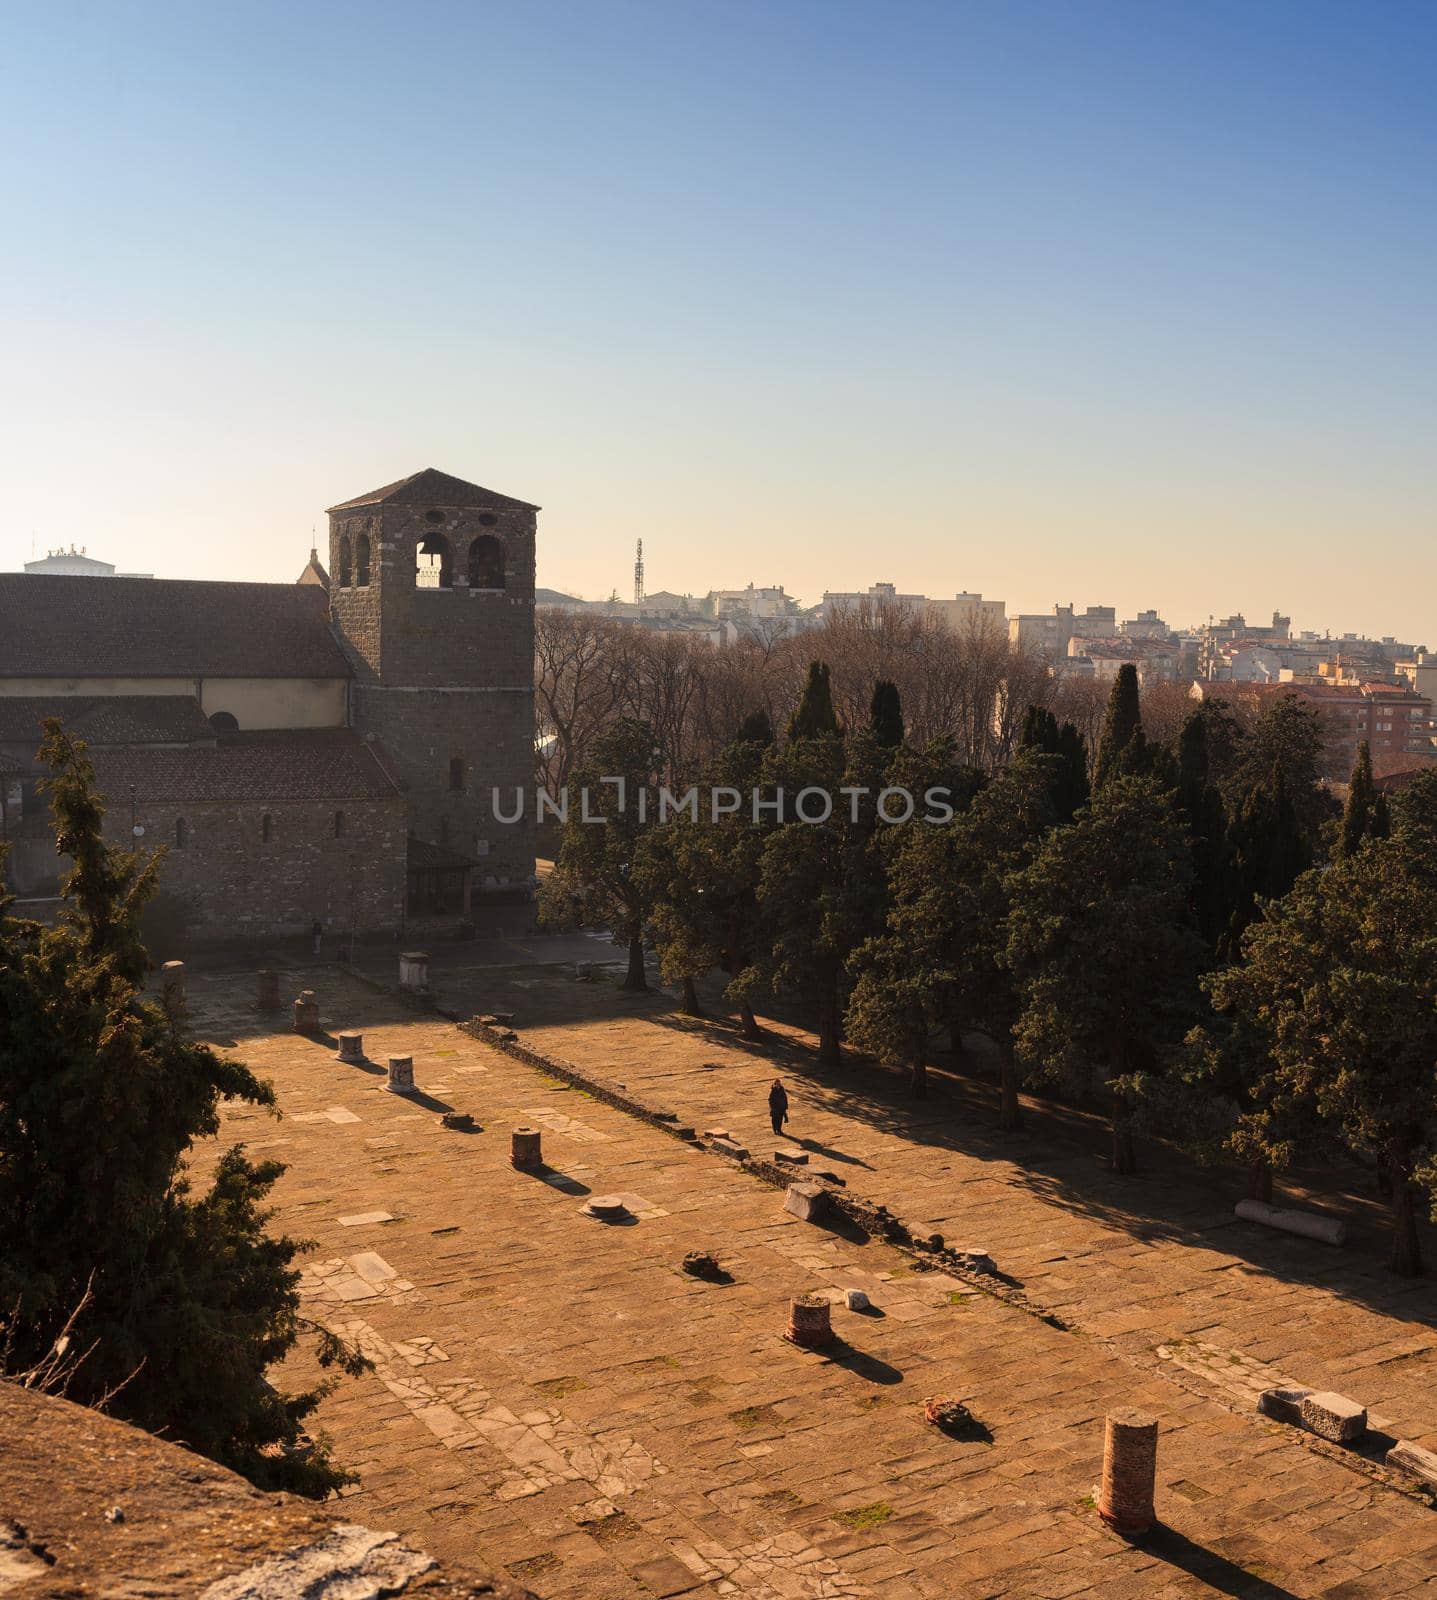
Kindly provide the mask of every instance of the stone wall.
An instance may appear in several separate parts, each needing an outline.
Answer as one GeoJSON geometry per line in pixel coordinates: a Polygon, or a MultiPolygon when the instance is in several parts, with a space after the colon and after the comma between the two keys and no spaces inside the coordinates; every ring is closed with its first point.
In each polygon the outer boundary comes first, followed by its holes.
{"type": "MultiPolygon", "coordinates": [[[[332,941],[348,938],[352,920],[358,934],[398,930],[402,926],[405,883],[405,821],[402,797],[386,799],[268,803],[139,802],[138,817],[146,832],[139,842],[144,848],[168,847],[159,878],[161,896],[154,913],[166,932],[188,944],[307,934],[317,918],[332,941]],[[342,832],[335,834],[335,814],[342,814],[342,832]],[[264,817],[270,818],[269,839],[264,838],[264,817]],[[184,845],[177,844],[182,820],[184,845]]],[[[112,807],[105,821],[106,838],[117,844],[131,846],[129,805],[112,807]]]]}
{"type": "Polygon", "coordinates": [[[533,750],[534,511],[496,501],[494,505],[418,506],[387,503],[330,514],[331,618],[357,675],[352,692],[352,726],[381,738],[404,785],[412,835],[477,859],[474,892],[531,888],[534,867],[533,750]],[[503,588],[478,589],[468,585],[470,548],[476,539],[494,539],[503,550],[503,588]],[[435,538],[448,542],[452,584],[446,588],[416,582],[420,545],[435,538]],[[516,788],[525,795],[523,821],[501,825],[493,816],[492,797],[497,788],[505,814],[513,814],[516,788]],[[360,587],[356,553],[362,536],[370,541],[369,583],[360,587]]]}

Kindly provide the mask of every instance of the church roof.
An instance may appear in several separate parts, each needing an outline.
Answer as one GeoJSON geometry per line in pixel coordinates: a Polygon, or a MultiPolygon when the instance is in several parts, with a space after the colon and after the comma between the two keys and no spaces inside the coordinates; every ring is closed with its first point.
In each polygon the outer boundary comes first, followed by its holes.
{"type": "Polygon", "coordinates": [[[340,511],[380,504],[475,507],[507,507],[513,509],[539,511],[538,506],[495,492],[430,467],[410,476],[329,508],[330,511],[340,511]]]}
{"type": "Polygon", "coordinates": [[[0,677],[267,677],[335,678],[352,676],[344,656],[329,628],[327,592],[316,584],[277,584],[0,573],[0,677]]]}
{"type": "Polygon", "coordinates": [[[51,716],[59,719],[68,731],[94,748],[114,744],[182,744],[214,740],[216,734],[194,696],[181,695],[153,696],[0,696],[0,743],[38,745],[41,736],[40,723],[51,716]]]}
{"type": "Polygon", "coordinates": [[[128,798],[132,784],[138,803],[274,803],[354,799],[381,800],[396,797],[400,791],[381,748],[345,728],[222,734],[214,747],[124,747],[95,751],[93,757],[99,788],[115,802],[128,798]]]}

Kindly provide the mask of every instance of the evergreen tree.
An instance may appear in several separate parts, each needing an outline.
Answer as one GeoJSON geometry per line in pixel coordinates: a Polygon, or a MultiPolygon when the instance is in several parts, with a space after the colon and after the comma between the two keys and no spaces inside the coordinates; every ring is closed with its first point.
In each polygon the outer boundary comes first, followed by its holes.
{"type": "Polygon", "coordinates": [[[1386,837],[1390,826],[1385,797],[1377,791],[1373,776],[1369,743],[1364,739],[1359,745],[1350,780],[1348,796],[1340,828],[1338,854],[1348,857],[1360,848],[1365,839],[1386,837]]]}
{"type": "Polygon", "coordinates": [[[1279,768],[1295,816],[1306,859],[1312,861],[1319,856],[1323,828],[1335,814],[1335,805],[1322,780],[1324,741],[1318,713],[1295,693],[1283,693],[1267,704],[1248,730],[1237,740],[1222,787],[1229,817],[1239,817],[1254,789],[1271,788],[1274,770],[1279,768]]]}
{"type": "Polygon", "coordinates": [[[1050,792],[1055,822],[1068,823],[1088,801],[1090,794],[1086,743],[1077,727],[1071,722],[1065,722],[1060,726],[1051,710],[1029,705],[1019,741],[1021,749],[1029,749],[1056,757],[1056,761],[1048,765],[1050,792]]]}
{"type": "Polygon", "coordinates": [[[734,743],[747,743],[767,747],[776,743],[776,736],[767,710],[761,708],[750,713],[740,725],[734,737],[734,743]]]}
{"type": "Polygon", "coordinates": [[[1187,717],[1180,732],[1177,762],[1177,800],[1187,826],[1191,843],[1192,869],[1191,906],[1195,925],[1210,949],[1217,949],[1231,922],[1233,885],[1227,838],[1227,821],[1221,795],[1211,778],[1208,737],[1210,720],[1197,711],[1187,717]]]}
{"type": "MultiPolygon", "coordinates": [[[[221,1098],[273,1107],[274,1092],[243,1066],[188,1037],[182,1018],[145,999],[142,988],[149,963],[139,930],[140,914],[156,889],[159,860],[107,846],[102,837],[103,810],[85,748],[49,721],[42,742],[58,852],[69,859],[58,920],[50,929],[11,916],[11,899],[0,894],[0,1323],[0,1359],[12,1374],[31,1370],[68,1337],[64,1392],[207,1455],[265,1487],[321,1497],[349,1480],[301,1431],[326,1387],[289,1395],[272,1386],[266,1375],[292,1350],[302,1329],[294,1259],[303,1247],[290,1237],[267,1235],[267,1196],[284,1168],[273,1161],[251,1162],[238,1145],[221,1154],[210,1186],[199,1188],[185,1164],[195,1140],[217,1136],[221,1098]]],[[[357,1371],[365,1364],[329,1334],[320,1334],[320,1364],[357,1371]]]]}
{"type": "Polygon", "coordinates": [[[937,1029],[981,1029],[995,1041],[1001,1062],[1000,1126],[1010,1130],[1019,1126],[1019,1102],[1011,1034],[1018,1007],[1011,973],[1001,961],[1006,941],[1002,927],[1009,908],[1006,889],[1015,871],[1024,866],[1052,821],[1052,770],[1060,760],[1029,745],[944,826],[920,821],[894,832],[888,854],[888,908],[885,932],[862,946],[851,964],[856,976],[847,1022],[854,1042],[886,1062],[908,1065],[914,1094],[924,1093],[928,1041],[937,1029]]]}
{"type": "Polygon", "coordinates": [[[885,888],[875,804],[895,753],[884,749],[866,728],[846,742],[835,734],[798,739],[771,755],[768,779],[785,800],[785,821],[763,841],[758,896],[763,932],[749,967],[732,988],[735,997],[751,1000],[760,993],[793,993],[803,1000],[817,1018],[820,1061],[835,1065],[841,1058],[842,1026],[848,962],[856,949],[882,927],[885,888]],[[842,788],[863,790],[862,796],[844,795],[842,788]]]}
{"type": "Polygon", "coordinates": [[[1099,744],[1093,786],[1097,790],[1118,775],[1137,775],[1142,772],[1146,745],[1141,722],[1139,683],[1135,664],[1123,663],[1115,677],[1107,708],[1104,727],[1099,744]]]}
{"type": "Polygon", "coordinates": [[[698,815],[686,811],[667,825],[649,830],[639,851],[640,884],[651,907],[650,928],[664,978],[684,984],[685,1010],[698,1014],[693,980],[717,966],[730,978],[729,998],[737,1000],[744,1036],[754,1040],[761,1035],[749,1000],[732,992],[732,982],[749,966],[759,931],[758,884],[764,841],[774,824],[768,811],[755,820],[751,797],[761,789],[767,743],[744,739],[727,746],[706,771],[698,790],[698,815]]]}
{"type": "Polygon", "coordinates": [[[1135,1171],[1133,1129],[1137,1106],[1148,1078],[1169,1068],[1196,1013],[1196,981],[1203,949],[1189,922],[1190,861],[1182,820],[1170,795],[1152,779],[1111,777],[1071,825],[1047,833],[1033,859],[1009,881],[1006,962],[1017,980],[1022,1007],[1013,1031],[1019,1063],[1031,1077],[1063,1083],[1081,1094],[1107,1093],[1111,1112],[1114,1172],[1135,1171]]]}
{"type": "Polygon", "coordinates": [[[1219,953],[1229,958],[1236,956],[1243,932],[1256,917],[1263,901],[1281,899],[1312,860],[1293,802],[1284,768],[1279,764],[1274,766],[1267,785],[1250,789],[1241,812],[1230,826],[1230,911],[1227,927],[1219,941],[1219,953]]]}
{"type": "Polygon", "coordinates": [[[574,772],[566,789],[567,813],[555,867],[540,889],[540,920],[551,927],[589,922],[605,922],[629,953],[624,990],[646,992],[643,932],[652,904],[651,880],[636,871],[643,838],[658,823],[659,799],[654,780],[655,738],[647,722],[625,717],[606,727],[594,740],[585,763],[574,772]]]}
{"type": "Polygon", "coordinates": [[[879,744],[886,748],[896,748],[904,743],[905,732],[899,692],[896,684],[887,680],[880,680],[875,683],[870,709],[870,729],[879,744]]]}
{"type": "Polygon", "coordinates": [[[788,735],[790,742],[841,735],[841,728],[833,705],[829,667],[824,663],[814,660],[810,665],[807,679],[798,704],[790,721],[788,735]]]}
{"type": "Polygon", "coordinates": [[[1375,839],[1321,871],[1309,871],[1246,932],[1242,963],[1213,976],[1214,1003],[1265,1034],[1271,1061],[1261,1092],[1265,1110],[1245,1118],[1241,1136],[1276,1163],[1284,1158],[1281,1112],[1308,1105],[1355,1154],[1376,1159],[1387,1179],[1393,1220],[1392,1268],[1407,1275],[1422,1271],[1415,1205],[1419,1186],[1437,1196],[1437,1169],[1430,1160],[1437,1141],[1437,877],[1433,868],[1437,834],[1417,820],[1388,840],[1375,839]]]}

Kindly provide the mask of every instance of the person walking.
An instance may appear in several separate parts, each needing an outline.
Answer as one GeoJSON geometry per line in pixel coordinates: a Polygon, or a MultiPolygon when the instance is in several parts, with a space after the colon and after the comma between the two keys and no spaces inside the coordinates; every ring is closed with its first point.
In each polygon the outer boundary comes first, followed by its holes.
{"type": "Polygon", "coordinates": [[[321,956],[322,936],[323,931],[321,922],[317,919],[312,924],[313,955],[317,958],[321,956]]]}
{"type": "Polygon", "coordinates": [[[788,1119],[788,1098],[784,1087],[780,1079],[775,1078],[769,1091],[768,1102],[773,1133],[777,1136],[782,1136],[784,1122],[788,1119]]]}

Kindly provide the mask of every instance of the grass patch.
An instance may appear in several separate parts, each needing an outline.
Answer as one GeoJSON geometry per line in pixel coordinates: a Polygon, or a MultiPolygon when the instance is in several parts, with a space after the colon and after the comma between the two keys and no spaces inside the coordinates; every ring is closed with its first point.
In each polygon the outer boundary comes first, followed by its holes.
{"type": "Polygon", "coordinates": [[[782,1419],[771,1405],[756,1405],[730,1413],[730,1418],[740,1429],[754,1429],[762,1427],[779,1425],[782,1419]]]}
{"type": "Polygon", "coordinates": [[[1091,1513],[1096,1511],[1096,1499],[1092,1494],[1088,1494],[1081,1497],[1077,1502],[1077,1508],[1080,1512],[1091,1513]]]}
{"type": "Polygon", "coordinates": [[[893,1515],[891,1504],[883,1502],[874,1502],[863,1506],[857,1507],[835,1514],[834,1520],[850,1529],[861,1530],[880,1526],[893,1515]]]}
{"type": "Polygon", "coordinates": [[[949,1291],[946,1297],[948,1305],[959,1307],[965,1306],[972,1297],[971,1294],[958,1291],[949,1291]]]}
{"type": "Polygon", "coordinates": [[[535,1382],[532,1386],[536,1392],[550,1398],[560,1398],[573,1393],[587,1389],[588,1383],[578,1376],[562,1376],[535,1382]]]}
{"type": "Polygon", "coordinates": [[[758,1497],[756,1503],[766,1511],[790,1511],[800,1509],[804,1503],[800,1495],[791,1490],[782,1488],[765,1493],[758,1497]]]}
{"type": "Polygon", "coordinates": [[[560,1559],[551,1552],[543,1552],[532,1557],[508,1565],[507,1570],[513,1577],[522,1580],[533,1578],[552,1570],[560,1565],[560,1559]]]}
{"type": "Polygon", "coordinates": [[[591,1522],[583,1522],[579,1524],[582,1531],[604,1546],[636,1536],[642,1532],[640,1525],[625,1512],[615,1511],[591,1522]]]}
{"type": "Polygon", "coordinates": [[[870,1412],[887,1403],[887,1396],[875,1393],[860,1396],[855,1403],[856,1407],[860,1412],[870,1412]]]}

